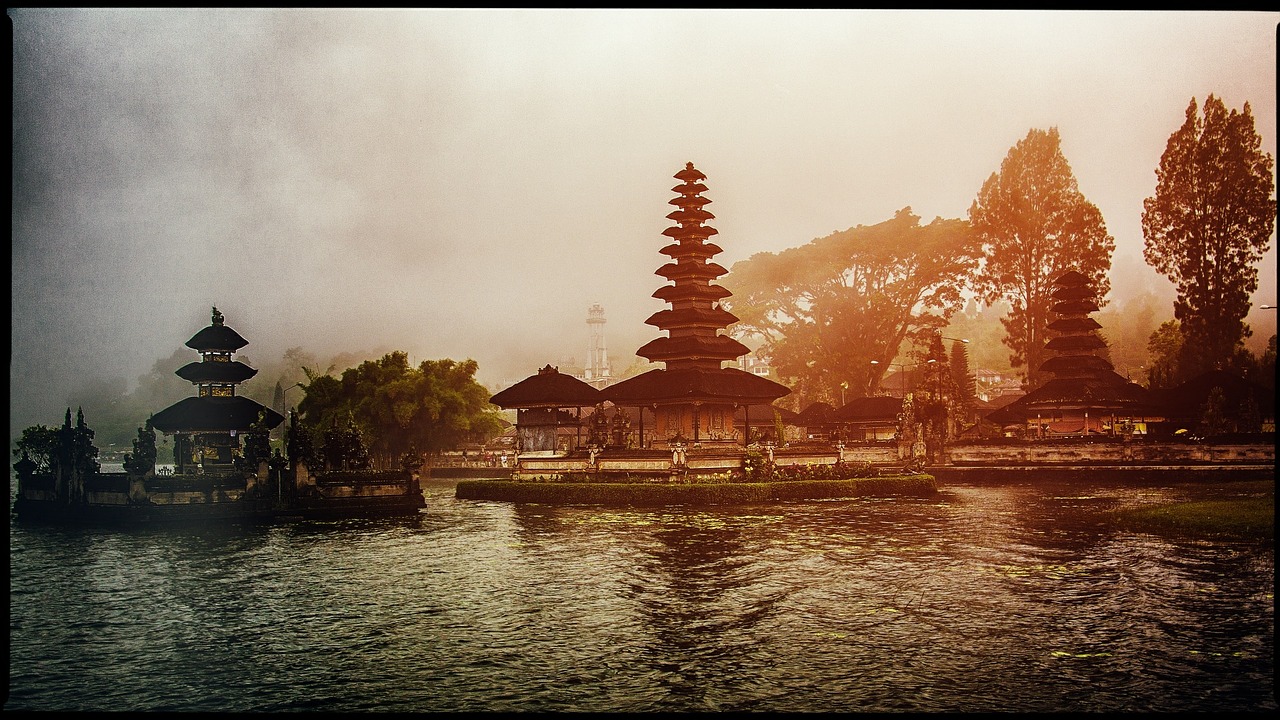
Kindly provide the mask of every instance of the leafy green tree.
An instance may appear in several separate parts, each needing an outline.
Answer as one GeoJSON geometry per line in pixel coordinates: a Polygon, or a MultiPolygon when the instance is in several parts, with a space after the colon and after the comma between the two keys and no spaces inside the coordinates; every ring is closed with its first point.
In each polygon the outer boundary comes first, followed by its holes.
{"type": "Polygon", "coordinates": [[[126,472],[136,475],[142,475],[154,471],[157,453],[156,440],[156,433],[152,426],[151,418],[148,418],[144,426],[139,428],[137,432],[137,438],[133,440],[133,452],[124,454],[123,465],[126,472]]]}
{"type": "Polygon", "coordinates": [[[1183,342],[1183,337],[1177,320],[1171,320],[1163,323],[1151,333],[1148,343],[1151,364],[1148,371],[1148,388],[1169,388],[1178,384],[1177,364],[1183,342]]]}
{"type": "Polygon", "coordinates": [[[1276,214],[1272,156],[1263,152],[1248,102],[1241,111],[1227,110],[1221,99],[1209,94],[1200,117],[1194,97],[1187,108],[1183,125],[1171,135],[1159,164],[1155,194],[1145,200],[1142,218],[1145,260],[1173,281],[1178,293],[1173,311],[1185,338],[1176,365],[1177,380],[1184,380],[1210,369],[1224,367],[1251,331],[1244,319],[1249,310],[1250,296],[1258,287],[1257,263],[1269,247],[1276,214]]]}
{"type": "Polygon", "coordinates": [[[961,292],[977,264],[980,250],[964,221],[937,218],[926,226],[906,207],[892,219],[872,226],[857,226],[778,253],[760,253],[734,264],[723,284],[734,292],[723,304],[739,318],[735,333],[761,338],[761,350],[784,381],[792,386],[798,400],[839,404],[841,385],[847,383],[854,398],[871,394],[906,339],[923,338],[943,325],[962,306],[961,292]]]}
{"type": "Polygon", "coordinates": [[[987,254],[975,282],[979,297],[988,304],[1004,299],[1011,305],[1010,312],[1002,321],[1006,331],[1004,342],[1012,351],[1010,362],[1014,368],[1025,367],[1025,376],[1032,387],[1041,383],[1038,368],[1045,358],[1043,347],[1049,336],[1054,279],[1067,270],[1076,270],[1088,277],[1099,298],[1104,298],[1111,288],[1107,274],[1115,244],[1097,207],[1085,199],[1062,151],[1057,127],[1045,131],[1033,129],[1009,151],[999,170],[987,179],[969,210],[969,219],[987,254]]]}
{"type": "Polygon", "coordinates": [[[40,473],[51,472],[52,462],[60,447],[60,434],[58,429],[42,425],[36,425],[25,428],[22,432],[21,436],[15,443],[15,449],[11,452],[15,458],[20,458],[25,454],[27,458],[36,464],[35,471],[40,473]]]}
{"type": "Polygon", "coordinates": [[[310,428],[343,427],[350,420],[365,440],[374,463],[381,467],[391,467],[411,446],[431,451],[449,449],[466,440],[485,439],[501,432],[500,415],[489,402],[490,393],[473,378],[479,365],[473,360],[458,362],[449,359],[424,361],[416,367],[409,366],[407,353],[396,351],[345,370],[339,378],[308,371],[309,379],[299,409],[310,428]]]}

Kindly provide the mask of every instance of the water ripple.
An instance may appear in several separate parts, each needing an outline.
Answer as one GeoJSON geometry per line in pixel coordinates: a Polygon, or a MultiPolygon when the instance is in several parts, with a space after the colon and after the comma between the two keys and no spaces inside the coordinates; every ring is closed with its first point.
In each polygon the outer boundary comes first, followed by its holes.
{"type": "Polygon", "coordinates": [[[6,710],[275,712],[662,711],[1117,711],[1274,710],[1274,550],[1269,544],[1176,541],[1106,529],[1099,510],[1188,494],[1188,489],[961,485],[930,499],[859,499],[701,510],[558,507],[455,500],[451,484],[435,481],[427,486],[428,511],[415,519],[302,523],[261,528],[92,531],[12,526],[10,549],[10,676],[6,710]]]}

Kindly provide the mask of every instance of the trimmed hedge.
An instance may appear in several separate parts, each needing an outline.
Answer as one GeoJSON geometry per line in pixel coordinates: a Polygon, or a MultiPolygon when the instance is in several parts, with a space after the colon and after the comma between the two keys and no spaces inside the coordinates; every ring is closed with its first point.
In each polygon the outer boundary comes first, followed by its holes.
{"type": "Polygon", "coordinates": [[[782,500],[800,500],[868,496],[929,496],[939,491],[932,475],[911,475],[835,480],[810,480],[764,483],[746,483],[742,482],[683,484],[657,483],[626,483],[540,482],[497,480],[459,480],[454,494],[458,499],[507,501],[522,503],[634,506],[750,504],[782,500]]]}

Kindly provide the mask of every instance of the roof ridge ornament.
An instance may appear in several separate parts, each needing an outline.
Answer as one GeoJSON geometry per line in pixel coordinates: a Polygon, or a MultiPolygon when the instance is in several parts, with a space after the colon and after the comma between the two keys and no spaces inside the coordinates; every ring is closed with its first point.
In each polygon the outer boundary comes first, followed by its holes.
{"type": "Polygon", "coordinates": [[[215,305],[212,308],[212,320],[211,318],[212,325],[218,326],[222,326],[224,322],[224,316],[218,310],[215,305]]]}

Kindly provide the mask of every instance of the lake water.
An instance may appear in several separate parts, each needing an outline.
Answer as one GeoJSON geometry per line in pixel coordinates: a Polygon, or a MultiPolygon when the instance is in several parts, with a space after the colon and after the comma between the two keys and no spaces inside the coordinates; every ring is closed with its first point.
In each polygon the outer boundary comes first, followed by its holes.
{"type": "Polygon", "coordinates": [[[1096,515],[1106,508],[1219,494],[1212,484],[1153,487],[1097,486],[1083,478],[1066,486],[955,484],[929,499],[853,499],[711,509],[560,507],[456,500],[451,480],[426,480],[427,510],[412,519],[286,524],[254,528],[94,530],[11,524],[9,688],[4,710],[169,711],[1251,711],[1274,710],[1274,544],[1180,540],[1109,529],[1096,515]]]}

